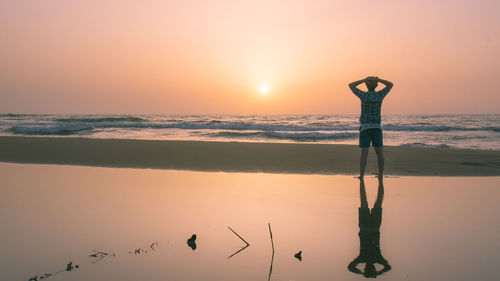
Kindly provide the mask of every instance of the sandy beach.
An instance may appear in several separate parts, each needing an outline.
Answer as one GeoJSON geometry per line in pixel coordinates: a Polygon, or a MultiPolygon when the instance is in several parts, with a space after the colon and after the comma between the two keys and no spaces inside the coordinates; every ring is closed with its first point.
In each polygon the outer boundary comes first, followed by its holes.
{"type": "MultiPolygon", "coordinates": [[[[359,172],[359,150],[357,146],[349,145],[273,143],[227,142],[134,140],[31,137],[0,137],[0,162],[94,166],[107,167],[169,169],[203,171],[247,172],[314,174],[341,174],[354,175],[359,172]]],[[[386,160],[386,174],[398,176],[410,175],[415,176],[500,176],[500,151],[403,147],[386,146],[385,150],[386,160]]],[[[369,156],[368,173],[376,173],[376,154],[372,151],[369,156]]]]}

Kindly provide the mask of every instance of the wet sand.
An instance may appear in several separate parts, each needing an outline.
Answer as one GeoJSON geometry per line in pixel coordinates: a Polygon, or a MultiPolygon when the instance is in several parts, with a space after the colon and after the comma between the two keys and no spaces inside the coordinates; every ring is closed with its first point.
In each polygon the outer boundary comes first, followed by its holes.
{"type": "MultiPolygon", "coordinates": [[[[99,281],[116,280],[125,281],[148,280],[152,281],[271,280],[323,281],[330,280],[360,281],[365,279],[347,268],[362,252],[360,217],[361,198],[360,181],[350,176],[341,176],[246,173],[217,173],[165,170],[104,168],[55,165],[10,164],[0,163],[2,194],[0,198],[0,238],[2,242],[0,280],[26,280],[51,274],[42,281],[99,281]],[[197,235],[195,250],[186,242],[193,234],[197,235]],[[268,222],[272,227],[273,245],[270,238],[268,222]],[[236,236],[228,227],[238,233],[249,245],[236,236]],[[302,261],[293,256],[302,250],[302,261]]],[[[383,257],[393,267],[377,278],[388,281],[417,280],[462,281],[479,280],[498,280],[498,261],[500,257],[498,238],[500,206],[496,203],[500,194],[497,177],[408,177],[388,177],[384,182],[385,195],[380,203],[382,220],[374,241],[383,257]]],[[[380,186],[376,178],[370,177],[365,180],[368,205],[371,209],[379,196],[380,186]]],[[[377,259],[377,251],[368,251],[373,259],[377,259]]],[[[356,266],[362,272],[364,263],[356,266]]]]}
{"type": "MultiPolygon", "coordinates": [[[[321,144],[267,143],[235,142],[177,141],[135,140],[38,137],[12,137],[2,136],[0,140],[0,162],[73,165],[130,168],[144,168],[204,171],[250,172],[310,174],[341,174],[354,175],[359,173],[359,147],[352,145],[321,144]]],[[[500,176],[500,151],[430,148],[395,147],[387,146],[385,151],[387,175],[436,176],[500,176]]],[[[375,152],[371,151],[368,162],[367,173],[375,173],[377,169],[375,152]]]]}

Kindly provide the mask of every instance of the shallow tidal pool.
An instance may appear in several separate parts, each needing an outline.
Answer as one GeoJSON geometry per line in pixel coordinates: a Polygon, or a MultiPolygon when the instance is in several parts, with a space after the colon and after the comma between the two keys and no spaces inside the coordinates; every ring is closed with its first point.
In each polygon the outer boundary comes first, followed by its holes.
{"type": "Polygon", "coordinates": [[[498,280],[498,262],[500,258],[500,205],[500,177],[453,178],[449,177],[388,177],[381,183],[374,177],[365,178],[365,188],[353,176],[334,176],[248,173],[217,173],[163,170],[129,169],[0,163],[0,202],[1,280],[70,280],[74,281],[199,280],[360,280],[370,277],[386,280],[498,280]]]}

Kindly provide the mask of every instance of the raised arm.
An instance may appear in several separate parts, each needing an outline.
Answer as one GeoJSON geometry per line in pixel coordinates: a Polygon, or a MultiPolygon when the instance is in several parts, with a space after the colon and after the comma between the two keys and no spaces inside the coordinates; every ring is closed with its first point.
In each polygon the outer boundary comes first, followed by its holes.
{"type": "Polygon", "coordinates": [[[357,86],[361,84],[366,82],[367,78],[360,80],[350,83],[349,86],[352,92],[356,93],[357,86]]]}
{"type": "Polygon", "coordinates": [[[358,274],[362,274],[363,272],[356,267],[360,262],[361,264],[360,257],[355,258],[353,261],[349,263],[348,268],[349,271],[358,274]]]}
{"type": "Polygon", "coordinates": [[[389,265],[387,261],[384,259],[382,259],[384,260],[379,263],[384,267],[381,269],[376,271],[375,274],[377,276],[389,271],[392,269],[391,265],[389,265]]]}
{"type": "Polygon", "coordinates": [[[374,77],[378,80],[377,81],[383,84],[387,87],[387,90],[389,90],[393,87],[393,83],[389,81],[381,79],[377,77],[374,77]]]}
{"type": "Polygon", "coordinates": [[[367,79],[366,78],[364,79],[350,83],[349,86],[351,90],[358,98],[363,99],[366,93],[367,92],[364,92],[358,88],[356,87],[359,85],[366,82],[367,79]]]}

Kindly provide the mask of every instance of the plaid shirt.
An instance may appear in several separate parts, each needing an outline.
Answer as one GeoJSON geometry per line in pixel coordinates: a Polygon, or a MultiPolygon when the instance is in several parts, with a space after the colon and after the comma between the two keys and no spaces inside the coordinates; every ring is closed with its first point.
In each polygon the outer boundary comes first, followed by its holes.
{"type": "Polygon", "coordinates": [[[360,119],[361,124],[381,124],[381,110],[382,102],[386,95],[389,93],[390,89],[386,87],[378,92],[372,91],[366,92],[362,91],[357,88],[354,88],[353,93],[360,98],[361,102],[361,114],[360,119]]]}

